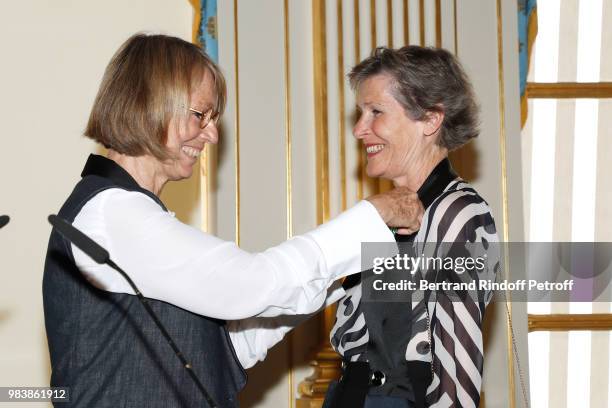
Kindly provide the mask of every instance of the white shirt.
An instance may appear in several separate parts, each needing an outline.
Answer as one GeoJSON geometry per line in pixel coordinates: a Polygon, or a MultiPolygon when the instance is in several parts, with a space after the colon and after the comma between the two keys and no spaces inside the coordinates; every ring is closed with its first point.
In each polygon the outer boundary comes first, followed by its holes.
{"type": "MultiPolygon", "coordinates": [[[[306,315],[315,312],[323,306],[329,291],[330,301],[335,301],[344,295],[341,287],[330,288],[335,280],[362,270],[360,256],[361,242],[394,242],[393,236],[372,205],[366,201],[362,201],[333,220],[308,233],[296,237],[260,253],[248,253],[231,242],[225,241],[180,222],[170,213],[166,212],[151,198],[141,193],[112,188],[98,194],[88,201],[75,218],[73,225],[109,251],[112,260],[130,276],[144,296],[170,303],[198,314],[214,318],[229,320],[286,315],[306,315]]],[[[295,324],[285,324],[279,319],[250,319],[227,323],[231,339],[241,364],[247,368],[264,358],[268,349],[278,342],[295,324]]],[[[121,275],[106,265],[98,264],[73,245],[75,263],[90,283],[99,288],[110,292],[135,294],[121,275]]]]}

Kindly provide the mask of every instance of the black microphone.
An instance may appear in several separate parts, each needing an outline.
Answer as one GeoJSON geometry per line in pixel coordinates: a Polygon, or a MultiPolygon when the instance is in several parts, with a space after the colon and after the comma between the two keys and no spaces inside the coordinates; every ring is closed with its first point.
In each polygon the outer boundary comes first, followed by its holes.
{"type": "MultiPolygon", "coordinates": [[[[49,215],[48,220],[54,228],[64,236],[68,240],[99,264],[106,264],[121,274],[132,288],[143,306],[173,350],[178,358],[189,374],[211,408],[217,408],[216,404],[194,371],[192,365],[188,362],[163,325],[135,284],[127,274],[117,265],[111,260],[108,251],[94,241],[65,220],[55,215],[49,215]]],[[[9,216],[2,216],[8,218],[9,216]]]]}
{"type": "Polygon", "coordinates": [[[86,235],[74,227],[69,223],[63,219],[55,215],[49,215],[48,220],[55,229],[59,232],[67,239],[95,261],[100,264],[106,263],[111,259],[107,250],[106,250],[86,235]]]}
{"type": "Polygon", "coordinates": [[[0,218],[0,228],[2,228],[8,224],[10,220],[10,217],[7,215],[1,215],[0,218]]]}

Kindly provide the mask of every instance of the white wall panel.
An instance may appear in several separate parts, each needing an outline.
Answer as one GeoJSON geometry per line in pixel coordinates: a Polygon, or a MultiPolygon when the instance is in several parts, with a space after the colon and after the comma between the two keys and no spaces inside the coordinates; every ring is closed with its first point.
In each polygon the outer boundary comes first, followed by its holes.
{"type": "Polygon", "coordinates": [[[417,45],[421,45],[421,38],[420,29],[421,25],[420,16],[420,4],[422,0],[408,0],[409,34],[409,44],[417,45]]]}
{"type": "Polygon", "coordinates": [[[425,18],[425,46],[436,46],[436,28],[435,21],[436,17],[435,0],[424,0],[425,18]]]}
{"type": "MultiPolygon", "coordinates": [[[[49,384],[50,372],[47,345],[44,329],[41,289],[44,258],[51,228],[46,220],[48,214],[57,212],[77,181],[88,154],[99,150],[95,144],[82,136],[103,72],[111,57],[122,42],[137,31],[161,31],[191,41],[193,12],[189,2],[134,0],[127,7],[124,1],[110,0],[101,2],[60,0],[54,1],[29,0],[3,3],[0,15],[0,42],[3,52],[0,80],[0,106],[3,128],[0,168],[2,188],[0,194],[0,213],[11,215],[12,222],[0,232],[0,386],[44,386],[49,384]]],[[[185,221],[199,227],[198,176],[190,180],[167,188],[162,199],[185,221]]],[[[20,403],[20,407],[44,407],[42,403],[20,403]]]]}
{"type": "Polygon", "coordinates": [[[225,112],[221,119],[219,129],[219,142],[217,148],[217,157],[213,183],[214,187],[211,192],[211,200],[216,202],[216,212],[212,213],[210,218],[214,220],[216,227],[215,231],[218,236],[227,240],[236,240],[236,227],[237,223],[236,210],[237,201],[236,194],[236,174],[237,170],[235,157],[236,141],[236,133],[239,122],[237,107],[236,62],[241,63],[234,50],[236,43],[234,20],[234,7],[231,1],[218,2],[218,7],[219,63],[225,75],[227,90],[227,102],[225,112]]]}
{"type": "Polygon", "coordinates": [[[393,47],[396,48],[400,46],[405,45],[404,28],[404,18],[406,11],[404,8],[404,0],[392,0],[391,5],[392,10],[393,38],[393,47]]]}

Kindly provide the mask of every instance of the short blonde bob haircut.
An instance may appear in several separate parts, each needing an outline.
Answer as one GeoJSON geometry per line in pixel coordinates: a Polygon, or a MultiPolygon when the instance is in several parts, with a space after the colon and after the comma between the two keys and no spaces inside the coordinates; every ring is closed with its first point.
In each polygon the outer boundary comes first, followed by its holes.
{"type": "Polygon", "coordinates": [[[167,160],[170,156],[165,146],[171,119],[189,115],[189,99],[192,89],[200,84],[206,72],[210,74],[215,88],[216,104],[213,108],[220,114],[224,111],[226,96],[225,80],[218,66],[203,52],[195,45],[176,37],[138,33],[129,38],[114,55],[106,69],[87,124],[84,134],[108,148],[129,156],[138,156],[150,154],[160,160],[167,160]]]}

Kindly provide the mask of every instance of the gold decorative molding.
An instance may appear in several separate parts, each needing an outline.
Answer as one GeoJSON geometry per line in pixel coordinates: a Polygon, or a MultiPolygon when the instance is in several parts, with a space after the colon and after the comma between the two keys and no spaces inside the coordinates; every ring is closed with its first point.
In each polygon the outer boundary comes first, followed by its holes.
{"type": "Polygon", "coordinates": [[[593,331],[612,330],[612,314],[558,314],[542,315],[528,314],[528,328],[529,332],[538,331],[574,331],[578,330],[585,331],[593,331]]]}
{"type": "Polygon", "coordinates": [[[371,48],[372,50],[376,48],[377,44],[377,32],[376,9],[376,0],[370,0],[370,28],[371,44],[371,48]]]}
{"type": "MultiPolygon", "coordinates": [[[[286,159],[285,163],[286,183],[286,239],[292,238],[293,234],[292,187],[292,144],[291,121],[291,102],[290,69],[290,46],[289,13],[289,4],[288,0],[284,0],[283,5],[284,48],[284,76],[285,98],[285,149],[286,159]]],[[[290,332],[287,336],[287,347],[289,371],[288,376],[288,392],[289,408],[295,407],[294,388],[294,383],[293,338],[294,332],[290,332]]]]}
{"type": "Polygon", "coordinates": [[[199,44],[198,33],[200,24],[201,16],[201,6],[199,0],[189,0],[189,2],[193,8],[192,33],[192,43],[202,46],[199,44]]]}
{"type": "MultiPolygon", "coordinates": [[[[498,87],[500,143],[501,179],[503,230],[503,242],[506,247],[510,241],[509,232],[509,212],[507,179],[507,161],[506,152],[507,148],[505,126],[505,85],[504,72],[503,39],[503,22],[502,5],[501,0],[496,0],[498,60],[498,87]]],[[[512,319],[512,306],[510,293],[506,290],[506,297],[505,306],[507,313],[506,325],[507,347],[509,402],[509,408],[516,408],[516,393],[514,359],[513,336],[511,323],[512,319]]],[[[510,267],[508,258],[506,256],[504,264],[504,268],[506,279],[509,279],[509,273],[510,267]]]]}
{"type": "Polygon", "coordinates": [[[409,4],[408,0],[403,0],[403,27],[404,45],[409,45],[410,36],[409,35],[409,4]]]}
{"type": "Polygon", "coordinates": [[[317,200],[317,224],[325,223],[330,218],[329,188],[329,165],[328,142],[327,81],[326,38],[326,23],[325,0],[313,0],[313,30],[314,70],[314,105],[315,121],[316,143],[316,156],[317,166],[316,170],[317,200]]]}
{"type": "Polygon", "coordinates": [[[420,40],[420,44],[421,46],[425,46],[425,0],[420,0],[419,5],[419,20],[420,40]]]}
{"type": "Polygon", "coordinates": [[[289,240],[293,235],[293,223],[292,200],[292,158],[291,105],[290,67],[289,21],[289,7],[288,0],[284,0],[284,65],[285,106],[285,144],[286,164],[285,168],[286,178],[286,236],[289,240]]]}
{"type": "Polygon", "coordinates": [[[341,367],[340,360],[336,352],[328,345],[317,353],[316,358],[311,364],[315,372],[299,385],[298,392],[302,396],[297,402],[296,408],[320,408],[324,400],[330,381],[339,378],[341,374],[341,367]]]}
{"type": "Polygon", "coordinates": [[[612,82],[583,83],[571,82],[543,83],[527,82],[526,94],[528,98],[547,98],[564,99],[569,98],[573,99],[578,98],[612,98],[612,82]]]}
{"type": "Polygon", "coordinates": [[[441,0],[435,0],[435,17],[436,43],[436,47],[440,48],[441,46],[442,48],[442,33],[441,10],[441,0]]]}

